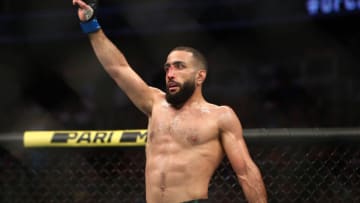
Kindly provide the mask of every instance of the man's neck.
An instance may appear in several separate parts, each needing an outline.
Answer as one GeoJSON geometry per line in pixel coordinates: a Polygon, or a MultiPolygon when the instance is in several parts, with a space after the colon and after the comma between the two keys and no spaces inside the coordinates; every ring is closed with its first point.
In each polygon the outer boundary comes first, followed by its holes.
{"type": "Polygon", "coordinates": [[[175,105],[171,104],[172,107],[178,110],[182,109],[187,108],[197,107],[204,103],[205,100],[202,94],[201,93],[199,94],[194,93],[190,98],[183,103],[181,104],[175,105]]]}

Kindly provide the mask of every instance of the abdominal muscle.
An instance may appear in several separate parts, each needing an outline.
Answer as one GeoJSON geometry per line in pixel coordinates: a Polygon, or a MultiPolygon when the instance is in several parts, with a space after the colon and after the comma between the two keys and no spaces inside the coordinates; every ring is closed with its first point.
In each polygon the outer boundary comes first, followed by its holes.
{"type": "Polygon", "coordinates": [[[153,146],[148,142],[146,152],[147,157],[146,168],[146,197],[148,203],[173,203],[182,202],[195,199],[203,199],[207,198],[208,186],[211,176],[220,162],[222,157],[222,152],[218,141],[216,140],[198,146],[192,146],[184,147],[175,142],[169,142],[165,144],[153,146]],[[214,153],[214,149],[218,151],[218,153],[214,153]]]}

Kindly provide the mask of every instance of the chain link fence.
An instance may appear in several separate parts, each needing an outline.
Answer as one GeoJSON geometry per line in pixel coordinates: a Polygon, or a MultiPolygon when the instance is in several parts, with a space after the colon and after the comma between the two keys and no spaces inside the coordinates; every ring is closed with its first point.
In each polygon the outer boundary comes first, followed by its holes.
{"type": "MultiPolygon", "coordinates": [[[[143,148],[78,148],[74,149],[64,148],[37,148],[16,150],[0,147],[0,202],[13,203],[34,202],[38,203],[75,202],[83,203],[100,202],[108,203],[114,202],[145,203],[144,177],[145,153],[143,148]]],[[[246,138],[251,155],[261,170],[268,194],[269,202],[345,202],[360,202],[360,142],[358,136],[352,138],[344,137],[331,137],[311,136],[299,137],[285,136],[279,137],[267,136],[269,137],[246,138]]],[[[243,194],[229,162],[225,158],[211,180],[209,188],[209,199],[200,202],[228,203],[235,202],[246,202],[243,194]]]]}

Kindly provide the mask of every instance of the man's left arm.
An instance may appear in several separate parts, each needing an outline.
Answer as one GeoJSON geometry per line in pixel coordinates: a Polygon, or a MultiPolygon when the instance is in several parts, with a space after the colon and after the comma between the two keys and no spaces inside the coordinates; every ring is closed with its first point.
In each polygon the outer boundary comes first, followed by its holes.
{"type": "Polygon", "coordinates": [[[240,121],[235,113],[231,108],[227,107],[223,107],[220,121],[221,138],[222,144],[226,154],[237,176],[239,182],[244,192],[246,199],[251,203],[255,202],[258,203],[267,203],[267,196],[266,191],[259,168],[256,165],[249,154],[247,146],[243,137],[243,132],[242,127],[240,121]]]}

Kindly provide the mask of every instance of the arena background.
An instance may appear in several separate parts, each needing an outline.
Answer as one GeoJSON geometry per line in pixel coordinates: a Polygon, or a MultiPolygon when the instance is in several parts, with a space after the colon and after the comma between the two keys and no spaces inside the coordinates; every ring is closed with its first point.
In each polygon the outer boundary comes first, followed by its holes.
{"type": "MultiPolygon", "coordinates": [[[[105,0],[100,2],[98,19],[111,40],[122,49],[134,69],[151,85],[163,88],[164,82],[163,63],[170,49],[179,45],[193,46],[203,52],[208,59],[210,72],[204,88],[206,99],[214,103],[231,106],[239,116],[245,129],[272,129],[347,128],[357,129],[360,120],[359,39],[360,2],[356,0],[318,0],[274,1],[254,0],[142,1],[125,1],[105,0]]],[[[80,30],[75,10],[70,1],[24,1],[0,0],[0,135],[1,139],[0,166],[0,201],[5,202],[90,202],[89,197],[96,202],[136,202],[132,199],[122,199],[120,194],[128,194],[130,189],[140,194],[136,201],[143,202],[142,149],[131,150],[123,149],[59,149],[25,149],[17,143],[18,135],[27,130],[64,130],[141,129],[146,128],[146,118],[129,101],[104,71],[95,57],[86,36],[80,30]],[[126,177],[133,173],[140,179],[128,180],[137,187],[123,189],[115,177],[126,177]],[[78,195],[67,195],[70,191],[67,186],[59,187],[54,185],[75,184],[84,189],[78,195]],[[127,161],[127,152],[133,157],[139,157],[120,170],[117,163],[127,161]],[[53,177],[74,174],[70,182],[64,183],[53,177]],[[103,181],[105,186],[98,189],[96,182],[86,182],[97,173],[96,180],[103,181]],[[58,168],[71,168],[70,172],[58,170],[50,163],[56,163],[58,168]],[[94,197],[88,194],[94,191],[98,191],[94,197]],[[119,193],[105,192],[116,189],[119,193]]],[[[289,135],[284,142],[271,139],[271,144],[250,140],[250,148],[262,171],[271,175],[265,177],[271,202],[359,202],[359,154],[357,138],[343,139],[339,136],[321,141],[305,136],[296,144],[289,135]],[[329,179],[321,179],[318,187],[313,185],[303,192],[284,192],[282,188],[288,188],[289,183],[273,188],[281,183],[276,178],[281,171],[286,174],[282,180],[294,183],[293,177],[307,177],[316,168],[329,167],[325,163],[333,163],[334,167],[329,171],[329,179]],[[282,162],[280,154],[288,154],[287,160],[303,162],[297,173],[280,168],[290,165],[282,162]],[[269,153],[277,161],[269,163],[269,153]],[[309,139],[322,146],[308,144],[309,139]],[[329,188],[346,188],[335,192],[329,188]],[[316,194],[316,188],[323,188],[316,194]]],[[[229,194],[221,193],[215,202],[239,202],[229,194]]],[[[316,177],[304,178],[299,182],[317,181],[325,173],[321,170],[316,177]]],[[[240,189],[234,188],[231,192],[241,197],[240,189]]],[[[232,170],[225,166],[223,170],[232,170]]]]}

